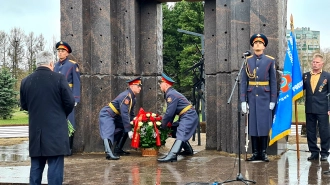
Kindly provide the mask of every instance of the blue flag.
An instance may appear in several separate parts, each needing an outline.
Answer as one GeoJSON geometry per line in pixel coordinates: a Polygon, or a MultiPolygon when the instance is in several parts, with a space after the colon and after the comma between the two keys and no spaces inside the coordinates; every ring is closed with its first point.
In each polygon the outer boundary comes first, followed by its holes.
{"type": "Polygon", "coordinates": [[[287,47],[284,63],[284,68],[281,80],[280,91],[277,103],[277,107],[274,115],[272,128],[270,131],[270,140],[269,145],[272,145],[273,143],[290,134],[290,131],[292,119],[292,102],[302,97],[303,95],[303,84],[302,77],[296,44],[295,35],[291,32],[288,41],[288,49],[287,47]]]}

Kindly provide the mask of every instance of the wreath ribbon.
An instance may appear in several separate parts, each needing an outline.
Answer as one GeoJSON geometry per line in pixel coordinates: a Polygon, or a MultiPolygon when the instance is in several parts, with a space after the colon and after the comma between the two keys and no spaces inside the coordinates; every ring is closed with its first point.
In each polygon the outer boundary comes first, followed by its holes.
{"type": "Polygon", "coordinates": [[[133,122],[134,127],[133,136],[131,144],[132,147],[137,149],[138,147],[139,149],[140,141],[140,135],[137,131],[139,130],[139,124],[138,126],[139,121],[141,116],[142,117],[143,116],[141,115],[145,113],[143,109],[141,108],[140,108],[139,112],[136,118],[133,122]]]}
{"type": "Polygon", "coordinates": [[[154,129],[156,133],[156,146],[161,146],[161,143],[159,131],[157,127],[155,120],[153,123],[154,125],[154,129]]]}

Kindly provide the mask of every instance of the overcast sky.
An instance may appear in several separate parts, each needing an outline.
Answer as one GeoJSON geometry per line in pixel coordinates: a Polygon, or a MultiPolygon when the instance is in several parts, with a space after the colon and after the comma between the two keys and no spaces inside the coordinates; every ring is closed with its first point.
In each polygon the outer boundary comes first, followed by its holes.
{"type": "MultiPolygon", "coordinates": [[[[60,0],[0,0],[1,9],[0,18],[0,29],[10,34],[10,30],[14,27],[20,27],[26,34],[33,32],[38,35],[42,33],[47,41],[47,45],[50,45],[52,41],[52,37],[55,36],[57,40],[60,40],[60,0]]],[[[288,0],[288,25],[289,23],[289,18],[290,14],[293,14],[295,27],[308,27],[312,30],[320,31],[321,37],[321,48],[330,48],[330,25],[328,21],[330,12],[330,0],[288,0]]],[[[289,24],[287,28],[290,28],[289,24]]]]}
{"type": "Polygon", "coordinates": [[[330,14],[330,0],[288,0],[287,13],[288,11],[288,29],[290,29],[290,16],[292,13],[294,20],[294,28],[301,27],[310,27],[310,29],[316,31],[320,31],[320,42],[321,48],[330,48],[330,26],[329,22],[330,14]]]}
{"type": "Polygon", "coordinates": [[[60,38],[60,0],[0,0],[0,30],[5,31],[8,35],[11,29],[15,27],[21,28],[27,36],[30,32],[34,32],[36,36],[37,35],[43,34],[43,35],[47,41],[46,49],[50,50],[52,39],[54,35],[58,41],[60,38]]]}

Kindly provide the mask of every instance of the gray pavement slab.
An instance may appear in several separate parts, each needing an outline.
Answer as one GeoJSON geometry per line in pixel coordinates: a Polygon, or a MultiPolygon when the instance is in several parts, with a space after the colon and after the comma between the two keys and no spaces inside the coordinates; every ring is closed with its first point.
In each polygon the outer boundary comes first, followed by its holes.
{"type": "Polygon", "coordinates": [[[3,126],[5,127],[0,127],[0,138],[7,138],[24,137],[28,137],[28,126],[3,126]]]}

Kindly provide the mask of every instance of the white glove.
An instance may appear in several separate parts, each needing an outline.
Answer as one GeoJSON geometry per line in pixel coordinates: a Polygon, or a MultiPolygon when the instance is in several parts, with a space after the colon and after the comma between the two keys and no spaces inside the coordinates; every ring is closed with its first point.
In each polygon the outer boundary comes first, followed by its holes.
{"type": "Polygon", "coordinates": [[[128,136],[131,140],[133,136],[133,132],[131,131],[128,132],[128,136]]]}
{"type": "Polygon", "coordinates": [[[241,106],[242,111],[245,115],[248,111],[249,107],[247,102],[243,102],[242,101],[241,106]]]}
{"type": "Polygon", "coordinates": [[[76,105],[79,103],[75,102],[74,106],[78,106],[76,105]]]}
{"type": "Polygon", "coordinates": [[[269,109],[272,110],[274,109],[275,105],[275,103],[274,102],[270,102],[269,109]]]}

